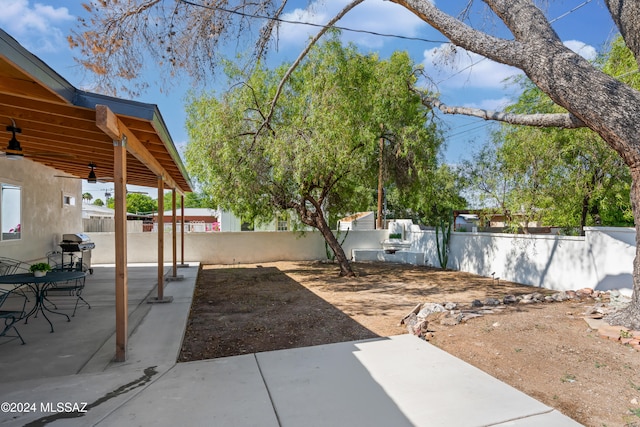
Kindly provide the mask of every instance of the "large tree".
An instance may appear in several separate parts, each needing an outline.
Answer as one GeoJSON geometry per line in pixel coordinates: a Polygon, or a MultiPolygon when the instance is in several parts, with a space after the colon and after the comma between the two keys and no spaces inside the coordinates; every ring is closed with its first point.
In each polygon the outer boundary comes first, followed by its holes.
{"type": "MultiPolygon", "coordinates": [[[[587,127],[597,133],[612,148],[619,154],[629,168],[632,181],[630,196],[637,236],[640,235],[640,136],[640,123],[637,119],[640,113],[640,92],[614,77],[608,75],[588,61],[565,46],[541,10],[530,0],[484,0],[490,9],[506,26],[512,34],[512,39],[496,37],[474,28],[443,12],[431,2],[422,0],[401,1],[393,0],[407,8],[437,29],[454,44],[498,62],[517,67],[556,104],[564,108],[568,113],[534,114],[505,114],[461,107],[448,107],[438,100],[425,98],[426,103],[437,106],[446,113],[472,115],[490,120],[497,120],[529,126],[570,128],[587,127]]],[[[637,61],[640,61],[640,3],[635,1],[605,0],[608,9],[623,38],[637,61]]],[[[633,268],[633,292],[631,305],[609,317],[609,322],[640,329],[640,245],[636,245],[636,255],[633,268]]]]}
{"type": "MultiPolygon", "coordinates": [[[[149,213],[157,211],[157,201],[149,196],[145,194],[137,193],[127,193],[126,197],[127,213],[149,213]]],[[[107,200],[107,207],[111,208],[115,208],[115,201],[112,197],[107,200]]]]}
{"type": "MultiPolygon", "coordinates": [[[[215,207],[211,202],[210,197],[200,192],[189,192],[184,197],[184,208],[210,208],[214,209],[215,207]]],[[[172,194],[168,192],[164,194],[164,206],[169,208],[172,204],[172,194]]],[[[176,200],[176,208],[182,208],[181,198],[177,197],[176,200]]]]}
{"type": "MultiPolygon", "coordinates": [[[[465,14],[459,19],[444,12],[429,0],[392,0],[407,9],[439,31],[455,45],[502,63],[519,68],[558,105],[566,109],[566,114],[534,115],[513,115],[446,106],[437,100],[431,103],[448,113],[475,115],[490,120],[503,120],[518,124],[546,127],[552,126],[568,128],[588,127],[600,135],[621,157],[629,167],[632,179],[631,198],[636,231],[640,235],[640,109],[640,92],[621,81],[604,73],[588,61],[566,47],[534,0],[483,0],[490,12],[502,22],[511,33],[512,38],[498,37],[464,22],[465,14]]],[[[217,42],[226,36],[246,33],[247,20],[237,23],[222,8],[249,13],[279,17],[283,12],[287,0],[224,1],[189,14],[190,2],[178,0],[170,8],[164,9],[168,2],[157,0],[128,0],[112,1],[102,0],[94,3],[92,17],[85,28],[71,37],[71,43],[80,47],[83,63],[103,76],[130,79],[136,76],[144,57],[140,52],[145,48],[175,71],[190,64],[200,66],[215,63],[217,42]],[[181,47],[179,40],[191,45],[181,47]]],[[[636,61],[640,61],[640,1],[604,0],[610,14],[636,61]]],[[[633,271],[634,291],[631,305],[614,316],[611,320],[640,329],[640,245],[637,245],[633,271]]],[[[261,55],[277,23],[272,20],[261,28],[255,54],[261,55]]],[[[355,0],[327,24],[331,24],[364,0],[355,0]]]]}
{"type": "Polygon", "coordinates": [[[291,75],[267,127],[263,125],[264,117],[271,112],[271,101],[287,66],[273,71],[258,65],[250,78],[218,97],[208,94],[193,96],[189,105],[187,126],[190,138],[186,153],[187,163],[191,173],[217,206],[232,211],[246,219],[271,219],[288,211],[295,211],[303,224],[319,230],[334,253],[342,276],[353,274],[349,261],[329,225],[329,213],[341,215],[368,207],[372,188],[376,187],[380,140],[387,141],[386,148],[393,160],[388,177],[400,191],[414,191],[425,188],[436,165],[436,156],[440,141],[437,131],[420,99],[407,88],[415,81],[414,65],[406,53],[395,53],[387,60],[380,60],[374,55],[361,55],[352,45],[344,47],[336,36],[316,46],[291,75]]]}

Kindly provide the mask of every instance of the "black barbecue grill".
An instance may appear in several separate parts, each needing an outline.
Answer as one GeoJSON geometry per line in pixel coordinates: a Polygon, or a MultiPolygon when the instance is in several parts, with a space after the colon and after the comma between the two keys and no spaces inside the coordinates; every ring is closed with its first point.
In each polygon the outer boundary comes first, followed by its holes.
{"type": "Polygon", "coordinates": [[[91,265],[91,250],[95,248],[95,243],[93,243],[87,235],[80,233],[74,234],[63,234],[63,239],[59,245],[62,250],[61,259],[62,269],[66,270],[89,271],[92,275],[93,271],[91,265]]]}

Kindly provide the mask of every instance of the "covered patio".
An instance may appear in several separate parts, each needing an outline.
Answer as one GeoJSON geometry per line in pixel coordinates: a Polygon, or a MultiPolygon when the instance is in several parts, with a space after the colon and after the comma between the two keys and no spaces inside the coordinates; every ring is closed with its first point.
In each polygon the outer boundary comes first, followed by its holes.
{"type": "MultiPolygon", "coordinates": [[[[116,337],[114,321],[115,299],[113,288],[115,277],[115,265],[96,265],[93,274],[86,278],[87,283],[82,295],[91,305],[91,310],[85,305],[80,305],[69,323],[63,316],[49,313],[49,317],[55,328],[55,332],[51,333],[47,322],[41,315],[29,318],[28,323],[21,321],[15,325],[26,342],[23,346],[17,338],[11,341],[4,337],[0,343],[0,362],[4,384],[49,378],[104,372],[112,367],[134,365],[143,359],[145,363],[157,364],[174,363],[178,356],[186,323],[198,269],[195,263],[192,268],[181,270],[184,274],[184,281],[167,283],[167,291],[173,295],[173,304],[148,304],[147,300],[157,293],[157,285],[153,279],[157,266],[150,264],[129,264],[128,269],[128,296],[127,300],[129,332],[129,338],[134,339],[139,328],[152,328],[154,332],[145,337],[142,344],[129,343],[128,361],[124,363],[113,363],[113,349],[116,337]]],[[[71,315],[75,300],[74,296],[57,296],[51,301],[57,305],[57,311],[71,315]]]]}
{"type": "MultiPolygon", "coordinates": [[[[189,178],[157,106],[93,93],[77,89],[46,64],[28,51],[7,33],[0,31],[0,130],[10,144],[0,146],[5,162],[12,159],[24,162],[31,161],[55,169],[57,176],[111,182],[114,188],[115,210],[115,327],[115,361],[127,360],[128,314],[128,283],[126,217],[126,196],[128,184],[157,188],[159,210],[164,211],[164,189],[172,190],[173,226],[176,230],[176,197],[192,190],[189,178]]],[[[156,301],[163,302],[167,300],[164,295],[164,227],[162,223],[158,235],[157,292],[156,301]]],[[[173,276],[176,276],[177,254],[176,232],[173,236],[173,276]]],[[[11,248],[5,250],[0,244],[0,255],[10,256],[11,248]]],[[[16,162],[10,162],[12,170],[20,170],[16,162]]],[[[33,195],[25,194],[25,206],[33,195]]],[[[27,231],[22,236],[23,241],[30,238],[27,231]]],[[[24,208],[37,208],[35,204],[24,208]]]]}

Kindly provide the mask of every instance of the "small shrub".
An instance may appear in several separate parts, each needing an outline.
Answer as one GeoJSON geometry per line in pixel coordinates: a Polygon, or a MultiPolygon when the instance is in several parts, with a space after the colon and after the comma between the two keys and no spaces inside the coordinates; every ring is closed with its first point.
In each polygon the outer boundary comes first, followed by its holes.
{"type": "Polygon", "coordinates": [[[42,263],[37,263],[30,266],[30,270],[31,272],[40,271],[51,271],[51,267],[48,263],[40,262],[42,263]]]}

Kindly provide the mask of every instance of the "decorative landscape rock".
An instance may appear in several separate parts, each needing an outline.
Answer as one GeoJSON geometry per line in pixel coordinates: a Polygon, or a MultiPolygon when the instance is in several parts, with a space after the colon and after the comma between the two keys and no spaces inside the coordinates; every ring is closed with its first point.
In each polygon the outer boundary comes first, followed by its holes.
{"type": "Polygon", "coordinates": [[[620,292],[616,290],[612,290],[609,294],[610,298],[610,304],[613,308],[618,309],[622,308],[626,306],[631,302],[631,298],[621,294],[620,292]]]}
{"type": "Polygon", "coordinates": [[[428,317],[431,313],[445,312],[446,310],[444,306],[440,304],[434,303],[423,303],[418,313],[416,313],[419,318],[424,318],[428,317]]]}
{"type": "Polygon", "coordinates": [[[433,303],[426,303],[422,304],[419,304],[408,314],[401,320],[400,325],[405,324],[409,333],[417,336],[422,337],[428,332],[428,327],[429,321],[426,319],[432,314],[446,312],[446,309],[441,304],[433,303]]]}
{"type": "Polygon", "coordinates": [[[566,292],[562,291],[552,295],[553,302],[554,301],[561,302],[569,299],[569,297],[566,292]]]}
{"type": "Polygon", "coordinates": [[[488,298],[484,300],[484,305],[489,306],[497,306],[501,304],[500,300],[493,298],[488,298]]]}
{"type": "Polygon", "coordinates": [[[451,311],[449,310],[454,310],[458,308],[458,304],[456,303],[450,302],[446,302],[444,305],[444,307],[445,309],[451,311]]]}
{"type": "Polygon", "coordinates": [[[503,299],[503,304],[507,305],[510,304],[515,304],[519,301],[518,300],[515,295],[506,295],[503,299]]]}
{"type": "MultiPolygon", "coordinates": [[[[596,319],[602,319],[608,314],[630,303],[630,298],[623,295],[618,290],[606,291],[595,291],[588,288],[576,290],[562,291],[545,295],[539,292],[516,296],[507,294],[502,301],[494,298],[486,298],[484,302],[476,299],[471,302],[469,309],[457,310],[463,305],[452,302],[418,304],[410,313],[401,320],[400,324],[405,324],[409,333],[427,339],[434,336],[433,332],[428,330],[428,326],[431,321],[446,326],[454,326],[472,319],[504,310],[508,305],[563,302],[569,300],[590,298],[596,301],[595,305],[584,313],[585,318],[596,319]]],[[[620,342],[640,351],[640,331],[631,331],[622,327],[607,325],[598,328],[598,335],[603,338],[620,342]]]]}

